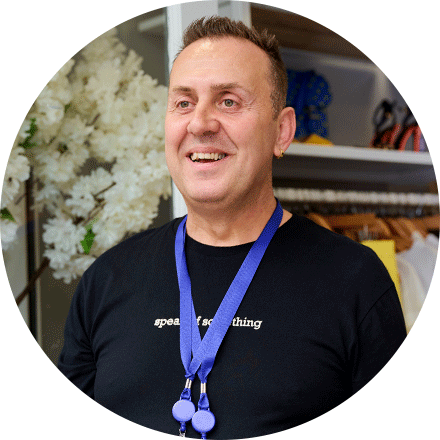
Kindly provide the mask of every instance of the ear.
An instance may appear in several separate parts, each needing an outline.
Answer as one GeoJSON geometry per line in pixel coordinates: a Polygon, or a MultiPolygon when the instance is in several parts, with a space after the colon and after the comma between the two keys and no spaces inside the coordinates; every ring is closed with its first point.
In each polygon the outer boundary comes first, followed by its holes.
{"type": "Polygon", "coordinates": [[[285,107],[280,113],[277,119],[278,123],[278,135],[277,140],[274,146],[274,155],[278,157],[281,153],[282,150],[283,154],[288,148],[292,142],[294,138],[296,127],[296,123],[295,112],[292,107],[285,107]]]}

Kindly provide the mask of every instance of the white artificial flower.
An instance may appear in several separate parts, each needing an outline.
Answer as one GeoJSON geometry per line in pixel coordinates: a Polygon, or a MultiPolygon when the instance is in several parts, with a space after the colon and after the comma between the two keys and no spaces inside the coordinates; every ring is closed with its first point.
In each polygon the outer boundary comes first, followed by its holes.
{"type": "Polygon", "coordinates": [[[76,177],[76,173],[89,157],[89,150],[84,145],[86,138],[90,132],[90,127],[86,127],[84,123],[78,120],[79,116],[74,118],[66,120],[61,129],[57,138],[47,147],[38,149],[34,152],[35,164],[35,172],[37,177],[44,181],[59,182],[66,182],[76,177]]]}
{"type": "Polygon", "coordinates": [[[44,254],[42,254],[50,260],[50,267],[55,270],[59,269],[63,269],[71,258],[72,254],[62,251],[58,249],[45,249],[44,254]]]}
{"type": "Polygon", "coordinates": [[[100,103],[97,104],[99,105],[98,109],[100,116],[100,123],[104,124],[104,126],[110,127],[121,124],[123,116],[123,107],[124,101],[120,98],[116,98],[109,99],[109,97],[104,97],[100,103]]]}
{"type": "Polygon", "coordinates": [[[74,143],[82,146],[89,135],[93,132],[94,128],[93,126],[87,126],[86,121],[82,120],[78,114],[73,117],[67,117],[65,118],[58,134],[58,140],[66,143],[67,144],[74,143]]]}
{"type": "Polygon", "coordinates": [[[60,207],[64,205],[64,198],[60,189],[60,185],[55,185],[52,183],[47,182],[42,188],[34,190],[34,203],[33,208],[36,210],[42,210],[44,206],[50,214],[51,214],[57,211],[60,207]]]}
{"type": "Polygon", "coordinates": [[[169,171],[166,165],[165,154],[164,152],[159,152],[155,150],[152,150],[147,153],[147,162],[149,166],[149,170],[151,170],[151,175],[149,181],[164,179],[165,178],[166,180],[169,176],[169,171]]]}
{"type": "Polygon", "coordinates": [[[64,269],[54,270],[52,274],[52,275],[55,279],[59,279],[63,280],[65,284],[70,284],[76,277],[74,273],[70,270],[69,266],[66,265],[64,269]]]}
{"type": "Polygon", "coordinates": [[[24,151],[22,147],[14,146],[12,150],[6,167],[4,180],[2,188],[1,205],[2,210],[14,201],[20,190],[20,183],[25,181],[29,178],[30,172],[30,166],[28,158],[22,154],[24,151]]]}
{"type": "Polygon", "coordinates": [[[79,251],[81,252],[81,242],[84,238],[86,231],[83,226],[73,224],[72,218],[67,218],[60,214],[58,217],[48,219],[47,223],[43,225],[44,232],[42,236],[44,242],[49,245],[52,245],[56,250],[64,252],[70,255],[73,255],[79,251]]]}
{"type": "Polygon", "coordinates": [[[105,132],[97,128],[91,135],[89,141],[91,146],[90,149],[91,154],[99,160],[107,162],[111,162],[117,158],[121,157],[125,152],[123,146],[120,145],[118,137],[116,133],[110,132],[105,132]]]}
{"type": "Polygon", "coordinates": [[[86,255],[79,255],[70,258],[64,265],[63,267],[54,271],[53,275],[55,279],[62,279],[67,285],[73,280],[79,277],[81,277],[84,272],[97,258],[92,256],[86,255]]]}
{"type": "Polygon", "coordinates": [[[61,195],[61,193],[58,186],[55,185],[50,183],[46,183],[43,188],[39,189],[36,190],[34,194],[34,198],[36,202],[45,202],[50,200],[53,199],[58,200],[61,195]]]}
{"type": "Polygon", "coordinates": [[[96,257],[89,255],[79,255],[75,257],[77,258],[72,259],[71,263],[72,265],[75,269],[75,273],[81,276],[85,270],[87,270],[90,265],[96,260],[96,257]]]}
{"type": "Polygon", "coordinates": [[[70,198],[66,200],[66,206],[70,206],[72,214],[81,217],[87,218],[89,213],[95,206],[98,203],[96,198],[99,193],[106,190],[108,188],[113,184],[112,175],[104,169],[100,167],[92,172],[89,176],[80,176],[69,193],[70,198]]]}
{"type": "Polygon", "coordinates": [[[36,100],[35,105],[35,110],[38,114],[37,118],[39,127],[50,126],[58,124],[63,118],[65,114],[65,106],[72,100],[72,94],[69,89],[62,88],[57,90],[51,83],[48,83],[36,100]]]}
{"type": "Polygon", "coordinates": [[[85,86],[85,90],[93,100],[99,101],[107,96],[112,96],[113,98],[120,88],[121,78],[121,73],[119,69],[120,65],[120,59],[111,59],[103,62],[90,78],[85,86]]]}
{"type": "Polygon", "coordinates": [[[64,116],[64,107],[58,102],[52,99],[42,100],[38,103],[37,109],[38,113],[38,123],[41,128],[45,126],[51,126],[60,123],[64,116]]]}
{"type": "Polygon", "coordinates": [[[108,204],[123,205],[128,203],[132,200],[137,198],[141,196],[142,192],[138,185],[138,173],[135,170],[131,171],[122,172],[118,171],[113,174],[113,181],[117,184],[102,195],[108,204]]]}
{"type": "Polygon", "coordinates": [[[30,172],[30,166],[29,161],[27,157],[23,155],[24,151],[22,147],[14,147],[11,151],[7,166],[5,173],[5,178],[14,178],[21,182],[25,181],[29,178],[30,172]]]}
{"type": "Polygon", "coordinates": [[[23,140],[29,136],[29,133],[28,133],[30,129],[31,123],[30,119],[25,119],[25,120],[22,124],[17,137],[23,140]]]}
{"type": "MultiPolygon", "coordinates": [[[[82,274],[99,255],[129,235],[149,227],[156,216],[161,196],[167,198],[171,192],[171,181],[166,165],[164,153],[164,121],[167,99],[167,89],[141,70],[142,58],[119,41],[116,29],[112,29],[99,37],[82,50],[77,61],[69,60],[46,85],[29,112],[17,137],[17,143],[27,138],[32,118],[38,128],[31,140],[34,146],[26,150],[18,149],[12,153],[6,176],[7,180],[3,187],[2,203],[11,203],[20,191],[20,183],[29,178],[29,168],[31,164],[36,184],[34,209],[46,208],[51,217],[43,226],[44,255],[49,258],[54,277],[68,283],[82,274]],[[85,223],[91,223],[95,236],[89,255],[85,255],[81,242],[86,234],[85,223]]],[[[12,242],[18,224],[2,220],[2,242],[12,242]]]]}
{"type": "Polygon", "coordinates": [[[7,219],[0,219],[1,242],[2,250],[6,250],[10,248],[17,237],[17,233],[19,226],[16,222],[11,221],[7,219]]]}
{"type": "Polygon", "coordinates": [[[122,239],[126,233],[126,231],[122,229],[115,218],[114,216],[110,221],[104,221],[101,219],[97,221],[93,225],[92,229],[95,234],[95,241],[98,246],[104,249],[108,249],[112,247],[118,243],[122,239]]]}

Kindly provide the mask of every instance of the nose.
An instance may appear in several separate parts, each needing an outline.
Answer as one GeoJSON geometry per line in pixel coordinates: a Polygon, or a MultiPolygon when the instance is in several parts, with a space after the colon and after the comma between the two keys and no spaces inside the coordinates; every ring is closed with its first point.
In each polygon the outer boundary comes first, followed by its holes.
{"type": "Polygon", "coordinates": [[[192,112],[191,119],[187,127],[187,131],[192,134],[196,136],[203,136],[215,134],[219,131],[220,124],[216,117],[215,108],[209,103],[204,103],[199,101],[196,105],[195,110],[192,112]]]}

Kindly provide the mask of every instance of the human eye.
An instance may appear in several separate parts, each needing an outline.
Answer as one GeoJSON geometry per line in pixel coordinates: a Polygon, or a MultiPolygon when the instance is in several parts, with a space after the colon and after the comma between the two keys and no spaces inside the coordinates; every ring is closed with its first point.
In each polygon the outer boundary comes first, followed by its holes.
{"type": "Polygon", "coordinates": [[[226,107],[227,108],[233,108],[238,106],[238,102],[231,98],[223,98],[221,102],[222,106],[226,107]]]}
{"type": "Polygon", "coordinates": [[[185,109],[189,107],[190,106],[190,102],[185,100],[184,100],[177,102],[177,107],[181,109],[185,109]]]}

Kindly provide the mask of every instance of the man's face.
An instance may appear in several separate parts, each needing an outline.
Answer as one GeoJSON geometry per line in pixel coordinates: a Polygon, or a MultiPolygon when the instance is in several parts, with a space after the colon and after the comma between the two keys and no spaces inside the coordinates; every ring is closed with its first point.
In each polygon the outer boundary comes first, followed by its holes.
{"type": "Polygon", "coordinates": [[[271,191],[272,161],[278,130],[277,122],[273,117],[273,111],[269,78],[270,63],[267,54],[248,40],[227,37],[214,40],[204,38],[193,43],[183,50],[174,63],[170,77],[168,105],[165,123],[165,149],[167,163],[172,177],[187,203],[222,203],[223,207],[233,203],[255,200],[271,191]],[[214,158],[206,159],[206,154],[214,158]]]}

